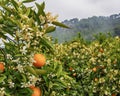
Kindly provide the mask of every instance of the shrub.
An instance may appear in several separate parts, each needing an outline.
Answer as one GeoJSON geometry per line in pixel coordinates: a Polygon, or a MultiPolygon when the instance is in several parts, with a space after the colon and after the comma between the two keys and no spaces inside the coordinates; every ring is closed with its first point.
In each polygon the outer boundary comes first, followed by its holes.
{"type": "Polygon", "coordinates": [[[120,39],[119,37],[115,37],[115,38],[110,37],[103,40],[105,41],[101,43],[101,41],[97,40],[90,43],[90,44],[80,42],[82,41],[80,40],[69,43],[58,45],[57,49],[58,55],[59,53],[58,57],[64,64],[64,70],[68,72],[70,76],[76,80],[76,82],[69,90],[69,95],[66,96],[68,96],[72,94],[72,96],[88,96],[86,95],[93,96],[102,96],[106,95],[109,96],[113,94],[117,94],[116,95],[120,93],[120,88],[119,84],[120,80],[120,70],[119,72],[120,66],[120,39]]]}
{"type": "MultiPolygon", "coordinates": [[[[64,93],[60,91],[65,89],[69,85],[71,80],[71,83],[73,79],[68,76],[67,73],[62,70],[62,64],[56,58],[54,54],[54,49],[52,44],[51,43],[51,39],[45,34],[55,30],[56,26],[60,26],[63,27],[68,28],[67,26],[57,21],[56,16],[52,16],[52,14],[48,12],[47,14],[44,10],[45,6],[44,2],[40,4],[36,3],[35,4],[37,9],[35,11],[33,7],[29,7],[25,6],[25,3],[29,3],[35,0],[31,0],[18,1],[14,0],[1,0],[0,3],[1,8],[0,11],[0,37],[4,43],[5,47],[4,48],[0,48],[0,62],[4,62],[5,66],[5,68],[4,72],[0,74],[0,96],[31,96],[34,92],[28,87],[32,86],[39,87],[43,96],[58,96],[63,94],[64,93]],[[37,61],[34,57],[34,54],[39,54],[44,54],[47,60],[43,60],[45,64],[42,65],[42,67],[38,68],[33,65],[33,63],[37,61]]],[[[38,63],[39,59],[37,62],[38,63]]]]}

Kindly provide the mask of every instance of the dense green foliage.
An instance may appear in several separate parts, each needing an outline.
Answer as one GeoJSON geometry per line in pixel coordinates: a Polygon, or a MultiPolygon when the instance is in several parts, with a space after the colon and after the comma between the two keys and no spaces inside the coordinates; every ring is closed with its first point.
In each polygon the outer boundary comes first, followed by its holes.
{"type": "Polygon", "coordinates": [[[96,40],[88,44],[83,41],[83,39],[79,39],[75,40],[70,43],[60,44],[57,49],[58,51],[58,58],[63,62],[64,70],[68,72],[70,74],[68,75],[72,77],[75,79],[76,83],[70,87],[68,89],[67,95],[64,96],[111,96],[112,94],[116,94],[113,96],[115,96],[120,93],[120,51],[120,39],[119,37],[111,38],[113,37],[105,38],[101,37],[101,39],[96,40]]]}
{"type": "Polygon", "coordinates": [[[69,83],[70,85],[72,84],[68,81],[74,81],[73,78],[69,77],[66,72],[62,70],[62,65],[60,61],[56,59],[54,49],[52,44],[51,46],[51,39],[45,34],[51,32],[55,30],[56,26],[60,26],[65,28],[69,28],[67,26],[61,23],[56,20],[56,16],[52,16],[51,13],[47,12],[44,11],[45,5],[44,1],[42,4],[35,3],[36,7],[36,11],[33,7],[27,7],[25,3],[29,3],[36,0],[23,0],[19,1],[13,0],[1,0],[0,3],[0,37],[4,43],[4,47],[0,47],[0,61],[4,66],[4,71],[0,71],[0,96],[30,96],[33,92],[30,88],[31,86],[35,86],[40,88],[42,96],[55,96],[58,94],[64,94],[60,92],[65,89],[69,83]],[[35,53],[36,55],[37,53],[46,55],[45,56],[47,61],[46,60],[46,65],[41,68],[37,68],[32,64],[36,61],[33,58],[35,53]]]}

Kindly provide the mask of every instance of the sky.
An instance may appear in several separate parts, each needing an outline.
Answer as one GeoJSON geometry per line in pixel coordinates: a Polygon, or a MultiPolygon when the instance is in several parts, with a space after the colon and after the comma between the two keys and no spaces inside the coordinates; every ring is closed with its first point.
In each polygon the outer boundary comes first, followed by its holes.
{"type": "Polygon", "coordinates": [[[81,19],[90,17],[95,16],[108,16],[113,14],[117,14],[120,13],[120,0],[37,0],[35,1],[40,3],[44,1],[45,1],[46,5],[46,11],[52,12],[53,16],[54,15],[58,14],[59,15],[58,20],[64,21],[62,20],[69,19],[67,20],[74,18],[76,18],[81,19]]]}

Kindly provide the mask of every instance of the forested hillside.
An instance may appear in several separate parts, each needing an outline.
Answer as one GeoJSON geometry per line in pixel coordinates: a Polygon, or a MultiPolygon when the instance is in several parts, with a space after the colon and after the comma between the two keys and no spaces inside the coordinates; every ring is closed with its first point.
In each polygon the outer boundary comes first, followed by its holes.
{"type": "Polygon", "coordinates": [[[95,16],[84,19],[79,20],[78,18],[74,18],[69,20],[64,20],[63,23],[71,27],[69,28],[71,29],[57,28],[55,32],[51,33],[52,36],[58,39],[59,42],[69,41],[70,40],[76,37],[74,36],[77,36],[78,32],[80,32],[82,37],[87,40],[91,40],[94,39],[94,35],[100,33],[106,34],[107,33],[112,33],[110,34],[114,36],[116,35],[120,35],[120,14],[114,14],[112,15],[107,17],[103,16],[95,16]]]}

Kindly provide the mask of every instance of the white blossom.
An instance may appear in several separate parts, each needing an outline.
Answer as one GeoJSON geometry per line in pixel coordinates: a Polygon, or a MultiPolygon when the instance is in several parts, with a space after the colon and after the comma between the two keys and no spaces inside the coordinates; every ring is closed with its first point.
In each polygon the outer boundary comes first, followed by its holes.
{"type": "Polygon", "coordinates": [[[22,46],[24,47],[20,50],[22,53],[22,54],[26,54],[27,51],[26,46],[22,46]]]}
{"type": "Polygon", "coordinates": [[[11,59],[13,59],[12,55],[8,54],[7,55],[7,59],[13,60],[11,59]]]}
{"type": "Polygon", "coordinates": [[[23,66],[19,64],[18,64],[16,68],[17,68],[20,73],[23,73],[24,71],[23,66]]]}
{"type": "Polygon", "coordinates": [[[3,87],[1,88],[0,89],[0,96],[5,96],[5,88],[3,87]]]}
{"type": "Polygon", "coordinates": [[[14,81],[13,83],[11,79],[9,82],[8,80],[9,86],[9,88],[13,88],[15,84],[14,81]]]}

